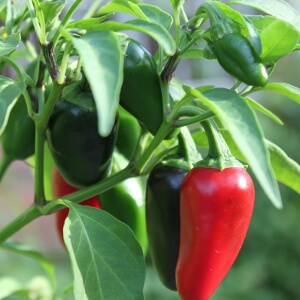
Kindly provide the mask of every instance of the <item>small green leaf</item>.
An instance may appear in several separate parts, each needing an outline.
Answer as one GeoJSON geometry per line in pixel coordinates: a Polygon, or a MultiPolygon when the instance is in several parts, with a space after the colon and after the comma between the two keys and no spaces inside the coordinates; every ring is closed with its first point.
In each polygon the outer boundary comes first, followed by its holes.
{"type": "Polygon", "coordinates": [[[274,92],[282,95],[298,103],[300,103],[300,88],[294,86],[290,84],[286,83],[272,82],[274,83],[269,83],[260,89],[260,90],[264,90],[274,92]]]}
{"type": "Polygon", "coordinates": [[[95,18],[89,18],[77,21],[72,22],[67,25],[66,28],[87,29],[86,30],[90,29],[90,27],[94,25],[102,22],[106,20],[112,16],[114,14],[110,13],[112,14],[107,14],[101,17],[95,18]]]}
{"type": "Polygon", "coordinates": [[[264,29],[260,34],[262,45],[262,50],[261,57],[264,63],[275,61],[284,56],[288,54],[294,50],[300,38],[299,31],[295,29],[292,25],[282,20],[277,20],[269,24],[269,26],[264,29]]]}
{"type": "Polygon", "coordinates": [[[151,22],[156,23],[161,25],[168,30],[170,29],[173,22],[173,20],[172,16],[160,8],[156,6],[148,4],[140,4],[139,7],[143,12],[146,17],[147,15],[148,20],[151,22]]]}
{"type": "Polygon", "coordinates": [[[110,30],[115,31],[128,30],[132,30],[142,32],[148,35],[158,42],[158,43],[166,53],[166,54],[170,56],[174,54],[176,50],[176,46],[173,38],[170,34],[162,25],[148,21],[139,19],[135,19],[124,23],[120,23],[115,21],[109,21],[96,25],[91,28],[94,30],[110,30]]]}
{"type": "Polygon", "coordinates": [[[281,125],[283,125],[283,122],[275,115],[269,110],[256,101],[252,99],[247,97],[246,100],[251,107],[265,115],[277,123],[281,125]]]}
{"type": "Polygon", "coordinates": [[[262,11],[270,15],[272,15],[282,20],[284,20],[292,25],[299,30],[300,30],[300,15],[287,1],[281,0],[264,1],[260,0],[230,0],[226,2],[228,3],[226,4],[240,4],[250,6],[262,11]]]}
{"type": "Polygon", "coordinates": [[[46,1],[40,2],[40,8],[42,9],[44,17],[46,29],[48,31],[55,27],[59,17],[63,9],[65,4],[65,0],[56,0],[49,2],[50,1],[46,1]]]}
{"type": "Polygon", "coordinates": [[[281,208],[282,204],[279,189],[271,164],[269,154],[264,143],[263,134],[262,130],[256,117],[252,110],[248,105],[245,99],[241,97],[233,91],[223,88],[216,88],[205,91],[201,93],[190,87],[185,87],[185,91],[205,104],[208,108],[212,110],[225,127],[230,133],[237,147],[244,156],[251,167],[255,175],[266,194],[272,202],[277,208],[281,208]]]}
{"type": "Polygon", "coordinates": [[[49,261],[40,253],[35,251],[24,245],[8,241],[7,241],[0,245],[2,249],[22,255],[33,259],[39,263],[43,268],[46,272],[50,280],[53,289],[55,286],[55,274],[54,265],[49,261]]]}
{"type": "Polygon", "coordinates": [[[91,31],[89,32],[81,38],[72,38],[73,43],[83,61],[83,69],[91,88],[97,108],[98,118],[99,134],[104,137],[108,135],[111,131],[115,122],[115,118],[119,101],[119,96],[123,78],[123,56],[119,40],[113,32],[106,31],[91,31]]]}
{"type": "Polygon", "coordinates": [[[118,12],[130,14],[145,20],[147,20],[147,18],[139,7],[139,6],[135,4],[130,1],[125,0],[113,0],[111,1],[110,1],[105,5],[100,8],[97,12],[97,14],[102,14],[118,12]]]}
{"type": "Polygon", "coordinates": [[[26,86],[24,81],[19,79],[15,81],[9,78],[0,75],[0,137],[4,130],[7,123],[10,112],[14,105],[17,99],[25,89],[26,86]]]}
{"type": "Polygon", "coordinates": [[[21,40],[21,38],[20,33],[16,33],[9,35],[6,39],[0,38],[0,56],[4,56],[9,54],[15,51],[17,48],[21,40]]]}
{"type": "Polygon", "coordinates": [[[143,299],[143,288],[145,277],[145,265],[142,250],[131,229],[126,225],[115,218],[105,211],[72,203],[68,203],[70,211],[64,227],[64,238],[70,257],[74,274],[74,298],[80,300],[86,299],[93,300],[119,300],[143,299]]]}

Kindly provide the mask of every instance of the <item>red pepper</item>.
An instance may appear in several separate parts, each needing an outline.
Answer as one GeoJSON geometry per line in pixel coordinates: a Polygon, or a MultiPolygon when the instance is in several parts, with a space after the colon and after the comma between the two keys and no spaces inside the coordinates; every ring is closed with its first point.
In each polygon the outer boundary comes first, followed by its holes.
{"type": "Polygon", "coordinates": [[[227,168],[222,171],[217,169],[199,167],[191,170],[185,178],[181,188],[181,204],[180,211],[181,215],[180,250],[176,273],[177,279],[177,288],[182,300],[207,300],[216,289],[229,270],[236,258],[240,250],[246,235],[252,214],[254,199],[254,188],[252,180],[246,171],[240,167],[227,168]]]}
{"type": "MultiPolygon", "coordinates": [[[[68,184],[55,167],[53,170],[52,180],[53,188],[53,195],[57,198],[65,196],[72,193],[76,191],[78,191],[78,189],[68,184]]],[[[66,207],[56,212],[55,215],[56,226],[60,241],[64,246],[63,229],[64,223],[66,218],[67,218],[69,212],[69,208],[66,207]]],[[[82,205],[94,207],[100,209],[101,207],[99,201],[97,196],[90,198],[79,203],[82,205]]]]}
{"type": "Polygon", "coordinates": [[[208,136],[210,148],[207,158],[197,163],[195,168],[190,171],[183,181],[180,193],[180,241],[179,254],[176,269],[176,279],[177,289],[182,300],[207,300],[212,295],[228,272],[237,257],[245,238],[251,220],[254,203],[255,193],[254,185],[250,176],[239,162],[235,160],[220,133],[207,122],[203,126],[208,136]]]}

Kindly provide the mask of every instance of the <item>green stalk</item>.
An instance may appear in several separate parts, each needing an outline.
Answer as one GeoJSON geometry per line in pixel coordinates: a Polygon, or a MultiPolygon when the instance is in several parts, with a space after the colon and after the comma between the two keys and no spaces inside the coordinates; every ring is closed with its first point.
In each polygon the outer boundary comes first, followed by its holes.
{"type": "Polygon", "coordinates": [[[153,139],[149,145],[145,150],[143,154],[139,159],[134,165],[134,169],[141,175],[143,174],[143,170],[147,164],[151,157],[151,156],[156,149],[168,134],[171,130],[173,128],[171,124],[166,121],[164,121],[153,139]]]}
{"type": "Polygon", "coordinates": [[[10,223],[5,226],[0,232],[0,244],[4,242],[5,241],[22,228],[29,223],[34,220],[41,216],[41,213],[39,209],[34,205],[32,205],[24,211],[16,218],[10,223]]]}
{"type": "Polygon", "coordinates": [[[36,116],[35,121],[36,128],[35,143],[35,180],[34,184],[35,190],[35,204],[38,206],[45,206],[44,177],[44,147],[46,132],[47,127],[49,119],[54,108],[56,102],[62,90],[63,85],[59,85],[55,80],[53,86],[53,87],[45,105],[44,106],[42,111],[36,116]]]}
{"type": "Polygon", "coordinates": [[[60,29],[65,27],[68,22],[71,18],[74,13],[79,5],[81,4],[82,0],[76,0],[67,11],[61,22],[59,27],[57,29],[53,36],[52,41],[53,45],[57,45],[56,44],[59,38],[61,33],[60,34],[60,29]]]}
{"type": "Polygon", "coordinates": [[[236,167],[240,167],[244,168],[244,165],[239,162],[231,153],[230,150],[215,123],[211,120],[202,121],[201,124],[206,133],[208,141],[209,147],[209,151],[207,157],[203,160],[194,165],[197,167],[202,167],[215,168],[220,170],[224,170],[225,168],[236,167]]]}

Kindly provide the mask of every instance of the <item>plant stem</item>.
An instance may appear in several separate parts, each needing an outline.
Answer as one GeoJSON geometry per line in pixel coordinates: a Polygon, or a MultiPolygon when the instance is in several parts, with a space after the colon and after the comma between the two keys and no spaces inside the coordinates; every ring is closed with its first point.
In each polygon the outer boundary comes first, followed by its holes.
{"type": "Polygon", "coordinates": [[[57,29],[52,39],[53,46],[54,44],[55,46],[60,36],[60,29],[65,27],[65,26],[68,22],[76,10],[79,5],[81,4],[82,0],[76,0],[67,11],[65,15],[60,23],[60,25],[57,29]]]}
{"type": "Polygon", "coordinates": [[[16,218],[11,222],[4,227],[0,232],[0,244],[2,243],[22,228],[29,223],[34,220],[41,216],[41,213],[39,209],[34,205],[32,205],[24,211],[16,218]]]}
{"type": "Polygon", "coordinates": [[[172,125],[166,121],[164,121],[153,139],[149,145],[145,150],[143,154],[134,165],[134,168],[139,174],[143,174],[143,170],[144,168],[147,164],[152,154],[159,145],[172,129],[172,125]]]}
{"type": "Polygon", "coordinates": [[[36,126],[35,135],[35,171],[34,182],[35,196],[34,201],[36,205],[40,207],[46,204],[45,200],[44,183],[44,149],[45,135],[45,131],[41,128],[38,126],[36,126]]]}

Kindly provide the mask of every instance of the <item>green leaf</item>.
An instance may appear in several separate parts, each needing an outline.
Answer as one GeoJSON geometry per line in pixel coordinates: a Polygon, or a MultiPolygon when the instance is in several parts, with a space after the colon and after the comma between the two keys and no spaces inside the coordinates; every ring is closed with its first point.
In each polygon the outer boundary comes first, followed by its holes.
{"type": "Polygon", "coordinates": [[[250,6],[262,11],[270,15],[272,15],[278,18],[279,19],[284,20],[292,25],[299,30],[300,30],[300,16],[298,12],[289,4],[286,1],[282,0],[263,1],[261,0],[231,0],[226,2],[228,3],[226,4],[240,4],[250,6]]]}
{"type": "Polygon", "coordinates": [[[131,229],[126,225],[105,211],[68,202],[68,206],[70,211],[64,227],[64,238],[70,257],[74,274],[74,293],[75,299],[81,300],[85,299],[94,300],[112,300],[143,299],[143,287],[145,279],[145,265],[142,250],[131,229]]]}
{"type": "Polygon", "coordinates": [[[296,30],[293,26],[286,22],[282,20],[276,20],[268,25],[260,34],[262,45],[262,50],[261,57],[264,63],[275,61],[284,56],[288,54],[294,50],[299,40],[300,36],[300,31],[296,30]]]}
{"type": "Polygon", "coordinates": [[[9,54],[15,51],[19,45],[21,38],[20,33],[16,33],[9,35],[6,39],[0,38],[0,56],[4,56],[9,54]]]}
{"type": "Polygon", "coordinates": [[[33,259],[39,263],[43,268],[46,272],[50,280],[53,289],[54,289],[56,284],[55,281],[55,274],[54,265],[49,261],[40,253],[33,250],[26,246],[21,244],[8,241],[7,241],[0,245],[0,248],[5,250],[19,254],[33,259]]]}
{"type": "MultiPolygon", "coordinates": [[[[298,163],[292,159],[279,147],[273,143],[265,139],[264,141],[267,148],[270,154],[270,158],[271,164],[275,174],[277,180],[292,189],[300,195],[300,167],[298,163]]],[[[220,130],[233,155],[240,160],[247,163],[247,160],[238,148],[232,138],[228,130],[220,130]]],[[[192,135],[193,137],[197,146],[197,147],[208,148],[208,142],[204,131],[198,131],[192,135]]]]}
{"type": "Polygon", "coordinates": [[[24,81],[20,79],[16,80],[15,81],[9,78],[0,75],[0,137],[4,130],[7,123],[10,112],[14,105],[17,99],[25,89],[26,86],[24,81]]]}
{"type": "Polygon", "coordinates": [[[110,1],[105,5],[100,8],[97,12],[97,14],[102,14],[118,12],[130,14],[145,20],[147,20],[147,18],[143,12],[139,7],[139,6],[130,1],[124,0],[113,0],[111,1],[110,1]]]}
{"type": "Polygon", "coordinates": [[[170,34],[162,25],[148,21],[139,19],[134,19],[124,23],[120,23],[115,21],[109,21],[96,25],[91,28],[94,30],[110,30],[115,31],[128,30],[132,30],[142,32],[148,35],[158,42],[158,44],[165,50],[166,54],[170,56],[174,54],[176,50],[176,46],[173,38],[170,34]]]}
{"type": "Polygon", "coordinates": [[[40,2],[40,7],[42,10],[44,17],[46,29],[48,31],[55,27],[59,17],[65,5],[65,0],[55,0],[50,2],[48,1],[40,2]]]}
{"type": "Polygon", "coordinates": [[[113,32],[105,31],[90,31],[81,38],[72,38],[73,43],[83,61],[83,69],[91,88],[97,108],[98,118],[99,134],[104,137],[108,135],[111,131],[115,122],[115,118],[119,101],[119,96],[123,78],[123,56],[119,40],[113,32]]]}
{"type": "Polygon", "coordinates": [[[107,14],[101,17],[95,18],[89,18],[77,21],[72,22],[67,25],[66,28],[71,28],[86,29],[86,30],[90,29],[90,27],[94,25],[102,22],[106,20],[112,16],[114,14],[110,13],[112,14],[107,14]]]}
{"type": "Polygon", "coordinates": [[[262,130],[256,117],[252,110],[247,103],[245,99],[241,97],[233,91],[223,88],[216,88],[205,91],[201,93],[190,87],[184,87],[187,94],[191,95],[203,102],[208,108],[212,110],[225,127],[230,133],[236,145],[247,160],[259,182],[266,194],[275,206],[279,208],[282,206],[280,193],[278,185],[276,181],[274,173],[271,166],[269,154],[264,143],[262,130]]]}
{"type": "Polygon", "coordinates": [[[287,97],[292,100],[298,103],[300,103],[300,88],[294,86],[290,84],[286,83],[272,82],[274,83],[269,83],[260,89],[260,90],[264,90],[274,92],[282,95],[287,97]]]}
{"type": "Polygon", "coordinates": [[[168,30],[170,29],[173,22],[173,20],[172,16],[160,8],[156,6],[148,4],[140,4],[139,7],[150,22],[159,24],[161,25],[168,30]]]}
{"type": "Polygon", "coordinates": [[[252,99],[247,97],[246,100],[251,107],[265,115],[277,123],[281,125],[283,125],[283,122],[275,115],[269,110],[256,101],[252,99]]]}
{"type": "Polygon", "coordinates": [[[270,153],[271,161],[276,177],[278,180],[295,191],[300,195],[300,167],[298,163],[287,156],[287,154],[280,148],[276,145],[270,142],[271,141],[266,141],[267,146],[270,153]]]}

